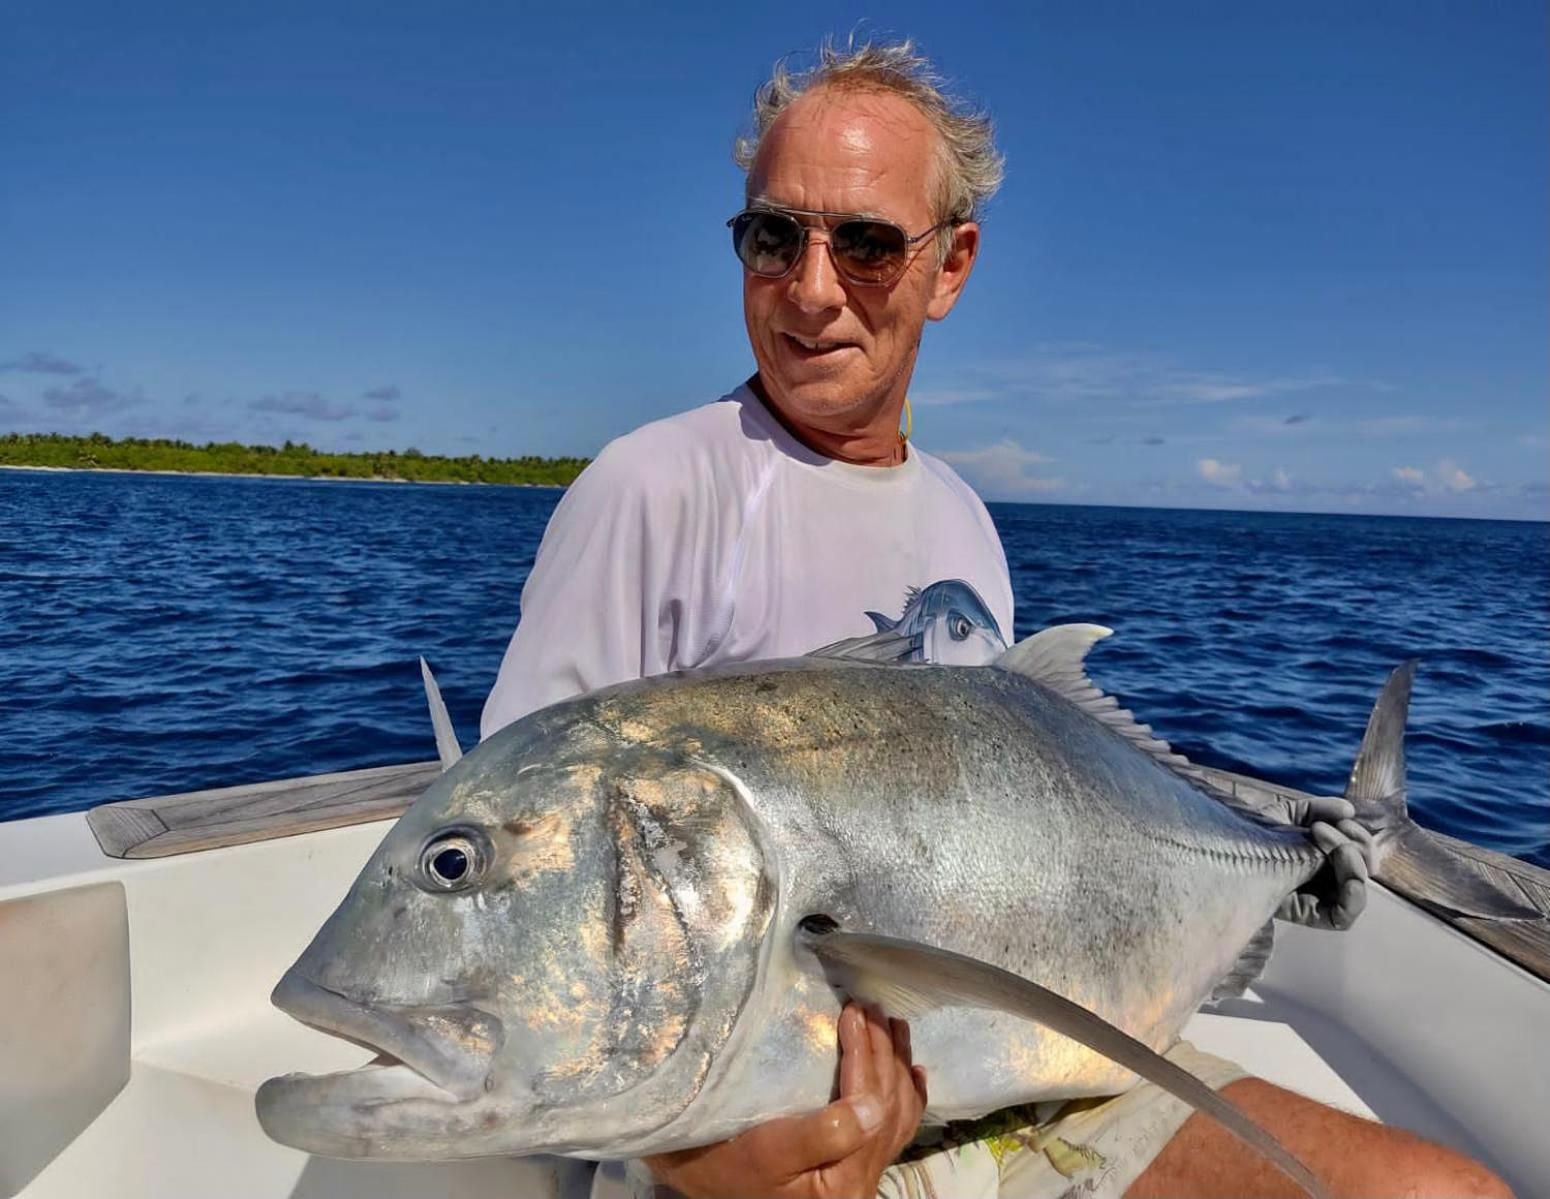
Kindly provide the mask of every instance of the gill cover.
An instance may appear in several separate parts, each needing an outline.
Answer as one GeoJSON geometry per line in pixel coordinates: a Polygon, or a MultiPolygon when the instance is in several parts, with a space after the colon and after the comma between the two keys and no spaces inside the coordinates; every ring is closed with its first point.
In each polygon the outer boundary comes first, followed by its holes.
{"type": "Polygon", "coordinates": [[[567,1129],[549,1151],[580,1152],[606,1145],[615,1151],[632,1136],[647,1136],[683,1110],[697,1095],[717,1052],[724,1046],[755,984],[761,946],[775,907],[776,885],[759,840],[754,819],[731,780],[712,767],[653,749],[635,749],[616,756],[599,780],[606,883],[594,926],[580,931],[602,967],[592,977],[606,979],[606,1015],[600,1010],[587,1046],[570,1060],[555,1064],[533,1081],[535,1098],[567,1129]],[[610,1125],[595,1138],[575,1135],[605,1113],[610,1125]],[[629,1119],[615,1101],[627,1097],[629,1119]]]}

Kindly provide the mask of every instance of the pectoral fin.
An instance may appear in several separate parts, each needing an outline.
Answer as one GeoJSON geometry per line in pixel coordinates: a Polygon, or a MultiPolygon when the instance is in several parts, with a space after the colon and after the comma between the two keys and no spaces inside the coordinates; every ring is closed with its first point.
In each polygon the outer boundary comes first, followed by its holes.
{"type": "Polygon", "coordinates": [[[439,758],[444,771],[461,759],[462,751],[448,712],[434,677],[423,655],[419,660],[439,758]]]}
{"type": "Polygon", "coordinates": [[[987,963],[943,949],[887,937],[841,931],[825,917],[811,917],[803,922],[801,938],[824,966],[830,981],[857,1000],[879,1004],[889,1015],[911,1017],[939,1007],[964,1006],[1006,1012],[1043,1025],[1082,1044],[1157,1085],[1211,1117],[1265,1157],[1315,1199],[1326,1199],[1314,1175],[1273,1137],[1199,1079],[1093,1013],[1045,987],[987,963]]]}
{"type": "Polygon", "coordinates": [[[884,629],[874,633],[840,640],[813,651],[805,656],[823,658],[861,660],[880,662],[895,662],[907,660],[919,646],[919,639],[892,629],[884,629]]]}

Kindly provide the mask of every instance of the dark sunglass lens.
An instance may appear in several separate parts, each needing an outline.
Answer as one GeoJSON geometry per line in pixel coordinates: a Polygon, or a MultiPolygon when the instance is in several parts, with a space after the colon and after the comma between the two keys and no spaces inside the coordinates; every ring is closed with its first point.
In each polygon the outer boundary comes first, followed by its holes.
{"type": "Polygon", "coordinates": [[[891,281],[905,262],[909,247],[906,235],[897,227],[885,222],[865,220],[844,221],[833,230],[832,241],[834,253],[852,279],[862,282],[879,283],[891,281]]]}
{"type": "Polygon", "coordinates": [[[770,212],[745,212],[732,223],[734,247],[738,257],[750,272],[767,277],[780,277],[789,271],[801,252],[802,232],[800,224],[792,217],[770,212]]]}

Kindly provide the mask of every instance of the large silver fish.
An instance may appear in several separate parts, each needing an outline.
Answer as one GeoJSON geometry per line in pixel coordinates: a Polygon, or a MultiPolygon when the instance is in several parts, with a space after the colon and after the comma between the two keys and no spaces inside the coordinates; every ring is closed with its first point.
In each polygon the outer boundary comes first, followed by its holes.
{"type": "MultiPolygon", "coordinates": [[[[271,1079],[257,1095],[261,1123],[279,1141],[326,1156],[422,1159],[540,1153],[616,1159],[722,1139],[766,1118],[821,1107],[834,1093],[836,1017],[846,991],[911,1014],[916,1059],[930,1070],[932,1118],[966,1118],[1019,1102],[1122,1092],[1226,978],[1242,983],[1277,904],[1321,867],[1322,855],[1303,830],[1257,823],[1201,788],[1186,765],[1087,681],[1081,659],[1105,629],[1063,625],[1016,645],[993,667],[902,666],[816,659],[744,665],[628,683],[541,710],[505,729],[451,767],[393,827],[336,912],[278,986],[274,1002],[304,1022],[381,1050],[380,1062],[346,1074],[271,1079]],[[1017,979],[1034,980],[1077,1005],[1042,1009],[1017,979]],[[1135,1040],[1106,1039],[1105,1021],[1135,1040]]],[[[1403,804],[1400,741],[1410,675],[1399,671],[1374,716],[1353,779],[1352,798],[1376,811],[1403,804]]]]}

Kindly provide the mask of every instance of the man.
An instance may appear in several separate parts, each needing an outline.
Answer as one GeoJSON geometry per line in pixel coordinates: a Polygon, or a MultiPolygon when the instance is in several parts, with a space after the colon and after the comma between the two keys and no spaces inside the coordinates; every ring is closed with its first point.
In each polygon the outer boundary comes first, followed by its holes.
{"type": "MultiPolygon", "coordinates": [[[[523,594],[523,615],[484,713],[484,735],[535,708],[589,688],[682,667],[800,654],[835,639],[869,636],[882,655],[913,656],[926,643],[927,595],[974,597],[986,646],[1011,636],[1012,596],[1005,558],[983,505],[946,465],[910,446],[898,430],[925,322],[945,318],[959,299],[980,248],[976,214],[1000,181],[988,120],[958,111],[933,84],[927,66],[907,44],[825,52],[816,71],[797,79],[781,70],[758,92],[755,135],[739,148],[748,171],[747,209],[730,223],[744,271],[744,312],[758,373],[722,401],[646,427],[609,445],[558,506],[523,594]],[[904,602],[898,623],[882,616],[904,602]]],[[[851,1007],[840,1019],[840,1100],[817,1114],[764,1125],[723,1144],[652,1159],[654,1177],[691,1196],[853,1196],[891,1187],[1027,1196],[1064,1195],[1075,1184],[1091,1195],[1296,1195],[1286,1180],[1223,1130],[1146,1084],[1114,1100],[1056,1113],[1025,1141],[1072,1151],[937,1155],[883,1171],[912,1137],[925,1101],[925,1077],[910,1059],[907,1028],[851,1007]]],[[[1507,1195],[1484,1168],[1434,1145],[1315,1105],[1182,1044],[1173,1054],[1268,1126],[1339,1195],[1507,1195]]],[[[1359,910],[1363,874],[1353,845],[1331,856],[1342,884],[1334,896],[1302,896],[1287,914],[1338,924],[1359,910]]]]}
{"type": "Polygon", "coordinates": [[[858,91],[847,108],[805,105],[770,123],[749,185],[749,210],[732,225],[745,265],[744,308],[758,373],[722,401],[645,427],[609,445],[569,491],[555,513],[523,595],[522,618],[484,712],[484,735],[539,705],[602,685],[682,667],[803,654],[826,642],[874,630],[866,611],[896,612],[909,590],[958,579],[986,601],[1004,639],[1012,633],[1012,590],[999,538],[979,499],[944,463],[908,448],[898,429],[924,322],[944,318],[957,301],[978,252],[975,209],[1000,181],[988,126],[947,113],[965,129],[955,157],[970,160],[973,170],[946,170],[927,121],[908,100],[858,91]],[[906,165],[885,149],[902,137],[916,151],[906,165]],[[884,218],[835,222],[817,209],[884,218]],[[808,145],[833,151],[834,163],[808,153],[808,145]]]}

